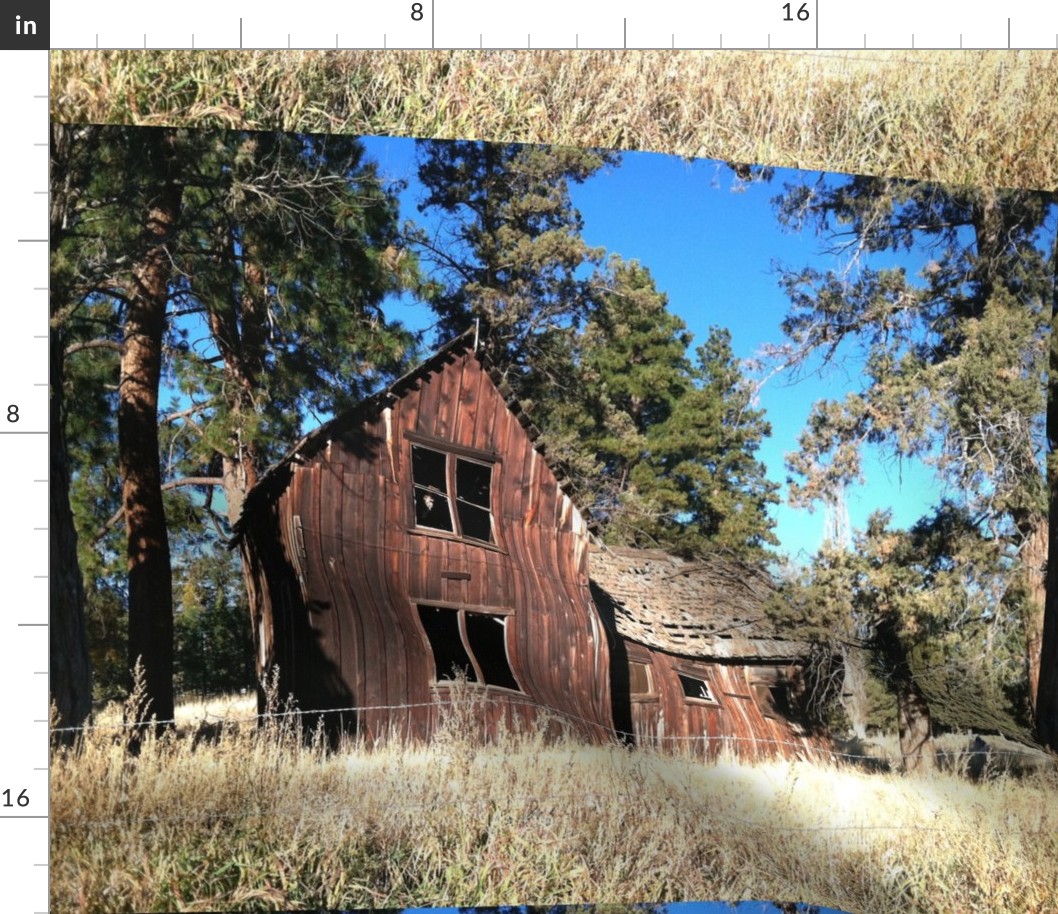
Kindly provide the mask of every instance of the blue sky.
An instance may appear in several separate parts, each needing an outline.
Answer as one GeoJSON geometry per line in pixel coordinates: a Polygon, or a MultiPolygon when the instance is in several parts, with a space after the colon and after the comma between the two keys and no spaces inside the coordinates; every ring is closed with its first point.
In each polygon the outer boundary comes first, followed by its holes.
{"type": "MultiPolygon", "coordinates": [[[[646,265],[669,300],[669,309],[683,319],[699,344],[705,341],[711,324],[729,328],[736,357],[752,359],[764,345],[783,342],[780,324],[789,303],[779,286],[775,263],[794,268],[813,266],[821,270],[838,267],[835,257],[821,253],[822,241],[810,233],[792,233],[781,229],[771,202],[787,182],[814,181],[818,173],[777,169],[773,181],[732,188],[732,174],[719,163],[650,153],[625,154],[619,166],[607,169],[571,190],[574,203],[583,216],[585,241],[646,265]]],[[[761,390],[759,400],[773,431],[758,453],[771,479],[783,485],[784,502],[773,511],[781,551],[803,562],[821,545],[825,520],[822,508],[812,513],[785,504],[785,455],[794,450],[812,404],[822,398],[840,399],[860,385],[860,364],[852,350],[848,359],[818,375],[795,380],[781,374],[770,379],[761,390]]],[[[864,462],[865,484],[845,491],[846,504],[852,528],[862,528],[873,510],[891,508],[895,526],[909,526],[941,497],[931,470],[916,461],[899,461],[880,451],[867,450],[864,462]]],[[[402,217],[420,219],[415,205],[422,191],[415,179],[414,141],[401,139],[367,138],[368,155],[379,163],[384,178],[409,182],[402,200],[402,217]]],[[[432,323],[429,310],[419,307],[396,307],[389,313],[416,328],[432,323]]],[[[925,255],[912,253],[905,260],[910,276],[925,262],[925,255]]],[[[901,262],[891,257],[883,265],[901,262]]]]}

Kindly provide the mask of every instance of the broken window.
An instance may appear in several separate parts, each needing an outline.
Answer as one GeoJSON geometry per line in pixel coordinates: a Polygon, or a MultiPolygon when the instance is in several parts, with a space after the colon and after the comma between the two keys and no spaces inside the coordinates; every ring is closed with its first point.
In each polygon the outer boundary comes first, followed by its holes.
{"type": "Polygon", "coordinates": [[[419,606],[419,614],[434,656],[435,666],[435,677],[438,681],[445,680],[454,680],[460,673],[469,681],[474,682],[479,681],[469,654],[464,646],[459,628],[459,614],[451,610],[425,606],[419,606]]]}
{"type": "Polygon", "coordinates": [[[412,465],[415,505],[415,520],[417,525],[453,532],[453,527],[448,495],[446,455],[423,447],[412,446],[412,465]]]}
{"type": "Polygon", "coordinates": [[[415,520],[416,526],[451,532],[463,537],[489,543],[494,542],[491,507],[492,469],[491,464],[413,444],[411,449],[415,520]]]}
{"type": "Polygon", "coordinates": [[[521,691],[509,662],[506,636],[507,618],[503,616],[465,610],[419,605],[418,612],[434,655],[436,681],[454,680],[461,672],[468,681],[521,691]]]}
{"type": "Polygon", "coordinates": [[[784,717],[789,718],[793,716],[787,686],[783,683],[771,683],[757,682],[752,685],[757,704],[764,716],[773,717],[784,717]]]}
{"type": "Polygon", "coordinates": [[[654,694],[651,669],[649,664],[630,660],[628,664],[629,672],[630,692],[631,696],[648,696],[654,694]]]}
{"type": "Polygon", "coordinates": [[[712,702],[716,701],[710,689],[708,684],[704,679],[683,673],[677,673],[678,677],[680,681],[685,698],[694,699],[712,702]]]}

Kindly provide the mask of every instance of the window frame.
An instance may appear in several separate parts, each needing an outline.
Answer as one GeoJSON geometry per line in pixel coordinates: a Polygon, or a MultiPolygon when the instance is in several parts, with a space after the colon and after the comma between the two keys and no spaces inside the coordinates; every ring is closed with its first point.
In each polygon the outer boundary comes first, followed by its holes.
{"type": "Polygon", "coordinates": [[[455,680],[437,678],[437,660],[435,650],[422,619],[422,610],[434,610],[456,613],[457,628],[463,649],[470,660],[476,680],[466,684],[472,687],[496,689],[513,694],[527,695],[511,660],[508,620],[513,618],[513,611],[500,608],[457,605],[443,601],[414,601],[414,614],[433,666],[429,684],[436,687],[450,687],[455,680]],[[466,618],[466,614],[484,616],[501,621],[503,629],[504,660],[517,689],[486,682],[481,663],[471,643],[467,630],[466,618]]]}
{"type": "Polygon", "coordinates": [[[629,672],[629,696],[631,701],[656,701],[659,697],[657,685],[657,679],[653,665],[649,660],[642,660],[630,657],[627,661],[629,672]],[[644,668],[648,685],[648,692],[633,692],[631,669],[633,663],[644,668]]]}
{"type": "Polygon", "coordinates": [[[405,499],[408,506],[408,528],[413,533],[456,540],[484,548],[503,551],[496,509],[496,494],[502,461],[497,453],[457,445],[448,441],[406,432],[404,436],[408,442],[407,453],[409,499],[405,499]],[[428,491],[435,487],[416,482],[414,474],[414,447],[438,453],[444,458],[446,493],[436,493],[446,500],[451,530],[420,524],[418,520],[416,494],[419,490],[428,491]],[[457,477],[459,460],[486,467],[490,470],[488,504],[487,508],[459,496],[457,477]],[[487,512],[492,540],[485,540],[465,534],[457,506],[460,502],[474,509],[487,512]]]}
{"type": "Polygon", "coordinates": [[[676,675],[681,690],[681,694],[684,702],[712,707],[721,707],[720,703],[716,696],[714,688],[710,684],[708,676],[697,670],[684,668],[674,668],[673,671],[676,675]],[[699,696],[692,696],[687,694],[682,680],[685,677],[702,683],[707,693],[707,697],[699,696]]]}

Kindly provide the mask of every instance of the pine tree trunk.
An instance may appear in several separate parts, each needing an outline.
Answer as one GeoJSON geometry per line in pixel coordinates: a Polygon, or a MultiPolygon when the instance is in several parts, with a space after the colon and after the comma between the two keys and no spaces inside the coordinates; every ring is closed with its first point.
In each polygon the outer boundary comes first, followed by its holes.
{"type": "Polygon", "coordinates": [[[1028,604],[1025,621],[1026,662],[1029,700],[1032,710],[1036,708],[1041,674],[1041,656],[1046,609],[1049,541],[1047,522],[1040,518],[1029,532],[1023,544],[1020,555],[1025,581],[1028,604]]]}
{"type": "Polygon", "coordinates": [[[930,712],[927,700],[915,681],[908,660],[906,648],[900,638],[895,620],[887,617],[879,623],[876,634],[876,643],[883,656],[897,702],[899,741],[904,770],[910,773],[925,773],[935,769],[935,755],[932,740],[932,726],[930,712]]]}
{"type": "Polygon", "coordinates": [[[1058,752],[1058,536],[1054,535],[1058,523],[1058,420],[1058,238],[1051,259],[1054,273],[1046,425],[1048,444],[1047,478],[1049,493],[1049,532],[1045,603],[1040,635],[1039,671],[1038,686],[1035,696],[1035,723],[1037,736],[1042,744],[1058,752]]]}
{"type": "MultiPolygon", "coordinates": [[[[119,460],[127,534],[130,669],[139,661],[143,666],[147,695],[151,703],[147,713],[162,721],[172,720],[174,709],[174,633],[172,583],[169,542],[162,496],[158,430],[158,399],[171,263],[167,245],[178,217],[182,188],[171,180],[171,167],[162,168],[162,183],[146,217],[144,254],[133,270],[126,313],[118,411],[119,460]]],[[[167,166],[171,163],[171,149],[160,153],[167,166]]]]}
{"type": "Polygon", "coordinates": [[[860,648],[846,647],[842,649],[843,683],[840,701],[855,737],[860,740],[866,739],[866,728],[868,720],[868,702],[866,690],[867,676],[866,660],[860,648]]]}
{"type": "MultiPolygon", "coordinates": [[[[50,348],[50,421],[49,456],[50,505],[49,538],[50,626],[50,677],[51,697],[58,711],[58,727],[79,727],[91,712],[92,691],[91,670],[84,615],[85,601],[77,550],[77,535],[70,503],[70,484],[68,454],[64,428],[63,388],[64,340],[59,328],[52,328],[50,348]]],[[[74,732],[66,731],[60,735],[60,741],[67,744],[73,742],[74,732]]]]}
{"type": "MultiPolygon", "coordinates": [[[[67,290],[52,284],[50,305],[52,321],[49,360],[50,413],[49,420],[49,514],[50,656],[49,671],[51,698],[57,709],[59,727],[79,727],[91,712],[92,684],[85,620],[85,598],[77,550],[77,534],[70,502],[70,469],[65,427],[64,375],[66,342],[60,313],[67,304],[67,290]]],[[[62,242],[76,195],[72,156],[72,128],[54,124],[51,134],[51,159],[53,179],[50,202],[50,250],[55,253],[62,242]]],[[[66,744],[73,742],[74,732],[66,731],[59,737],[66,744]]]]}

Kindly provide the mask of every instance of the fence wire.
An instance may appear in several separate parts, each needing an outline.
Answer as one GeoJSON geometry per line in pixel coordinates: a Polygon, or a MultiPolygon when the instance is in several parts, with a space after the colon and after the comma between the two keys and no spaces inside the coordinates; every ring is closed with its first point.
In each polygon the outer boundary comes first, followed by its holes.
{"type": "MultiPolygon", "coordinates": [[[[475,710],[488,705],[500,705],[506,708],[527,708],[539,712],[543,718],[588,728],[606,736],[608,741],[617,741],[622,737],[631,738],[637,748],[672,747],[690,749],[701,746],[707,756],[722,754],[725,749],[737,751],[747,744],[755,750],[792,749],[795,756],[804,760],[820,759],[867,762],[878,765],[889,760],[876,754],[859,753],[826,746],[826,738],[807,733],[802,740],[786,740],[761,736],[652,734],[618,733],[594,721],[564,710],[550,708],[523,696],[498,697],[474,695],[463,703],[438,701],[381,705],[359,705],[336,708],[306,709],[292,708],[235,716],[206,712],[197,718],[148,719],[68,727],[50,728],[51,735],[108,731],[117,732],[161,726],[186,727],[192,731],[211,726],[254,724],[259,727],[271,721],[331,718],[345,714],[358,715],[381,712],[409,712],[417,709],[434,708],[441,722],[447,715],[475,710]]],[[[989,760],[1031,759],[1058,768],[1058,760],[1046,756],[1042,750],[1026,747],[1013,749],[986,744],[982,747],[956,751],[939,749],[947,763],[958,761],[964,766],[972,762],[983,764],[989,760]]],[[[389,727],[400,726],[399,720],[390,722],[389,727]]]]}

